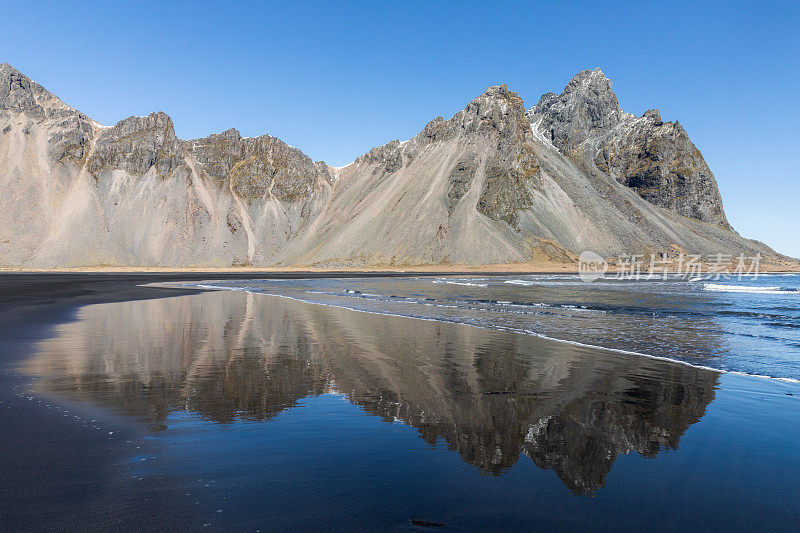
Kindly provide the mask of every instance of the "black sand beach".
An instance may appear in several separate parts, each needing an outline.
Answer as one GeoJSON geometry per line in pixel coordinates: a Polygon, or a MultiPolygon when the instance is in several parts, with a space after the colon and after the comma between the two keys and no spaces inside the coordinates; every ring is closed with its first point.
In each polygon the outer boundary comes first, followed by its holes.
{"type": "MultiPolygon", "coordinates": [[[[110,527],[123,524],[127,527],[156,527],[160,529],[194,529],[187,517],[193,513],[191,506],[181,509],[175,507],[178,501],[175,491],[158,480],[137,488],[124,499],[107,500],[108,466],[120,461],[130,447],[120,447],[120,439],[110,441],[106,432],[88,433],[73,424],[62,413],[44,410],[18,391],[29,389],[31,379],[17,372],[17,365],[28,356],[36,343],[48,337],[55,325],[73,320],[75,311],[85,305],[185,295],[203,290],[146,287],[141,284],[179,280],[275,278],[280,279],[321,276],[315,273],[277,273],[268,275],[248,273],[16,273],[2,272],[0,277],[0,410],[3,430],[0,434],[0,447],[3,451],[0,469],[3,479],[0,509],[3,520],[2,529],[83,529],[86,524],[110,527]]],[[[375,274],[364,273],[359,275],[368,277],[375,274]]]]}
{"type": "MultiPolygon", "coordinates": [[[[528,529],[534,524],[551,529],[635,530],[644,526],[667,530],[742,530],[757,527],[790,531],[798,522],[796,460],[800,450],[798,384],[719,373],[684,365],[457,324],[377,315],[260,294],[137,285],[153,282],[253,278],[253,274],[5,274],[0,277],[0,403],[3,489],[0,498],[3,529],[20,530],[110,528],[173,530],[252,530],[287,529],[336,530],[450,528],[472,530],[528,529]]],[[[329,274],[280,273],[269,278],[298,279],[329,274]]]]}
{"type": "MultiPolygon", "coordinates": [[[[159,529],[192,530],[198,525],[193,504],[180,508],[176,490],[160,479],[141,484],[134,492],[123,491],[127,497],[107,499],[108,495],[119,495],[120,489],[109,491],[109,465],[120,463],[131,446],[121,446],[120,431],[125,431],[125,422],[115,418],[113,422],[118,438],[110,440],[106,432],[88,433],[75,425],[60,411],[45,410],[21,391],[30,389],[31,378],[19,373],[17,367],[33,350],[36,343],[50,336],[55,325],[71,321],[79,307],[94,304],[181,296],[204,291],[200,289],[141,286],[150,283],[174,281],[227,280],[260,278],[287,279],[326,277],[401,277],[404,273],[345,272],[341,273],[287,272],[266,273],[262,272],[247,273],[194,272],[138,273],[74,273],[0,272],[0,418],[3,428],[0,434],[0,447],[3,451],[0,469],[3,479],[0,512],[4,519],[2,528],[81,530],[88,524],[104,527],[155,527],[159,529]]],[[[100,420],[105,414],[100,411],[93,414],[100,420]]],[[[144,440],[138,446],[148,445],[144,440]]]]}

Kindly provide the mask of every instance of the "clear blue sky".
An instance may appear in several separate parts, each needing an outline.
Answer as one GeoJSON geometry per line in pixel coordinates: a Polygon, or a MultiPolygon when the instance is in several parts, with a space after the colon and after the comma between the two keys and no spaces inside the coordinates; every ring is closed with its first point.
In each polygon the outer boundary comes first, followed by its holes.
{"type": "Polygon", "coordinates": [[[800,2],[690,3],[525,2],[441,3],[437,2],[291,3],[109,3],[16,1],[4,4],[0,60],[9,62],[73,106],[105,124],[160,109],[171,115],[180,138],[193,138],[235,127],[246,136],[270,133],[301,149],[314,159],[340,166],[387,140],[411,138],[436,115],[451,116],[489,86],[506,82],[530,106],[546,91],[560,92],[574,72],[599,66],[611,78],[622,107],[633,114],[659,107],[665,120],[680,120],[716,175],[730,221],[742,235],[765,241],[780,251],[800,258],[800,134],[800,2]]]}

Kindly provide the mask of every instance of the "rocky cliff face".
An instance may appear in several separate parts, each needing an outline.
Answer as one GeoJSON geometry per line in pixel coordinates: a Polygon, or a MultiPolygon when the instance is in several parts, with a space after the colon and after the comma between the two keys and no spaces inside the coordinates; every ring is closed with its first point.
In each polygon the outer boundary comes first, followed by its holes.
{"type": "Polygon", "coordinates": [[[589,138],[607,133],[624,120],[625,116],[612,89],[612,83],[604,76],[600,69],[583,71],[573,77],[561,94],[545,93],[529,112],[529,118],[550,140],[562,153],[568,153],[577,148],[589,138]]]}
{"type": "Polygon", "coordinates": [[[143,175],[152,169],[160,175],[167,176],[183,162],[183,153],[181,143],[175,136],[173,124],[169,116],[162,112],[157,112],[145,117],[130,117],[119,122],[113,127],[100,130],[95,141],[93,153],[88,162],[89,171],[95,173],[105,170],[121,169],[133,175],[143,175]]]}
{"type": "Polygon", "coordinates": [[[230,182],[232,190],[244,197],[255,199],[267,195],[285,202],[294,202],[311,196],[316,188],[322,183],[332,181],[332,176],[324,163],[315,163],[299,150],[288,145],[276,138],[266,135],[255,138],[242,138],[237,130],[230,129],[220,134],[215,134],[205,138],[185,142],[190,155],[202,166],[204,171],[217,180],[230,182]]]}
{"type": "Polygon", "coordinates": [[[594,163],[598,169],[611,175],[625,185],[635,190],[641,197],[657,206],[663,207],[687,217],[708,222],[730,229],[722,204],[722,200],[714,177],[699,151],[690,140],[685,130],[676,122],[662,122],[658,110],[649,110],[641,118],[627,120],[613,132],[606,141],[596,147],[594,163]]]}
{"type": "Polygon", "coordinates": [[[93,134],[93,128],[91,119],[66,105],[38,84],[34,82],[6,63],[0,65],[0,117],[5,123],[2,128],[2,135],[10,134],[16,124],[24,135],[29,135],[35,124],[47,123],[47,155],[52,162],[59,162],[70,160],[76,162],[82,161],[86,153],[86,149],[93,134]]]}
{"type": "Polygon", "coordinates": [[[394,141],[373,149],[346,167],[335,169],[268,135],[245,139],[234,129],[187,142],[176,137],[171,119],[163,112],[123,120],[111,128],[99,125],[5,63],[0,66],[0,187],[0,265],[41,267],[117,265],[166,266],[340,266],[541,262],[569,262],[587,248],[607,256],[625,253],[758,253],[777,262],[786,260],[762,244],[739,237],[728,224],[713,175],[679,123],[663,122],[656,110],[638,117],[622,112],[609,80],[598,70],[580,72],[559,95],[547,93],[526,113],[522,99],[503,85],[490,88],[447,121],[439,116],[408,142],[394,141]]]}
{"type": "Polygon", "coordinates": [[[568,84],[561,94],[546,93],[527,113],[534,127],[562,153],[580,164],[593,165],[595,169],[610,175],[651,203],[692,219],[704,221],[730,229],[722,207],[722,202],[714,176],[680,124],[671,122],[663,122],[658,110],[649,110],[640,118],[623,112],[612,89],[612,82],[598,69],[579,72],[568,84]]]}

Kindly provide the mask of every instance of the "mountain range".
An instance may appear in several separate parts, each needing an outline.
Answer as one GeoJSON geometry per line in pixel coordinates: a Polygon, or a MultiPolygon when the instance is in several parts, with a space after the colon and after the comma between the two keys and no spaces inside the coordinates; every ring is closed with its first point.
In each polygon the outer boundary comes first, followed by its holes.
{"type": "Polygon", "coordinates": [[[793,267],[797,262],[735,232],[727,220],[715,177],[679,122],[664,122],[656,109],[637,116],[622,111],[609,79],[598,69],[578,72],[560,94],[546,93],[527,110],[521,97],[503,85],[490,87],[451,118],[435,117],[414,138],[378,146],[344,167],[332,167],[271,136],[243,137],[234,129],[192,140],[177,139],[171,118],[162,112],[122,120],[113,126],[104,126],[69,106],[5,62],[0,73],[0,267],[44,267],[115,266],[214,267],[236,266],[345,268],[499,264],[571,264],[584,249],[609,258],[623,254],[761,254],[764,262],[793,267]]]}

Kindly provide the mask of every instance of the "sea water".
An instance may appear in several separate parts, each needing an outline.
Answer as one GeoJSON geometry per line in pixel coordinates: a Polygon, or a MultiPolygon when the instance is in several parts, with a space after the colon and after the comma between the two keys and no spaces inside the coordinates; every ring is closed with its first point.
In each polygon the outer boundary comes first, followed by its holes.
{"type": "Polygon", "coordinates": [[[382,314],[459,323],[485,328],[509,331],[673,360],[718,370],[789,380],[800,380],[800,274],[763,274],[759,276],[729,277],[695,277],[690,280],[678,276],[633,280],[603,279],[586,283],[576,275],[529,275],[450,277],[421,277],[370,279],[265,280],[205,282],[199,286],[276,295],[308,302],[382,314]]]}

